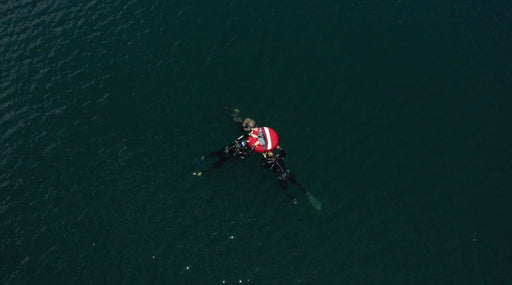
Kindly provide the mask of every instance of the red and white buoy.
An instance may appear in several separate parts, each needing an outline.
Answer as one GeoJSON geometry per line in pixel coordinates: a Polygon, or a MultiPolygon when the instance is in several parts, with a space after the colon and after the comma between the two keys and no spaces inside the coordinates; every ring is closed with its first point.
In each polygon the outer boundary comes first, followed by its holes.
{"type": "Polygon", "coordinates": [[[253,129],[250,134],[248,138],[248,143],[249,147],[254,148],[254,151],[260,153],[268,152],[273,150],[277,147],[279,139],[277,133],[272,129],[268,127],[259,127],[253,129]]]}

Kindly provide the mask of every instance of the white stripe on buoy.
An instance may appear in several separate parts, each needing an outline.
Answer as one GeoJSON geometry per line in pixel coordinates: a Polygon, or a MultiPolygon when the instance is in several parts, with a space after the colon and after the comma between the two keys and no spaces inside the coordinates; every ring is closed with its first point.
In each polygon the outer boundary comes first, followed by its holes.
{"type": "Polygon", "coordinates": [[[272,147],[272,143],[270,133],[269,134],[269,129],[266,127],[263,128],[265,132],[265,136],[267,140],[266,146],[267,150],[270,150],[272,147]]]}

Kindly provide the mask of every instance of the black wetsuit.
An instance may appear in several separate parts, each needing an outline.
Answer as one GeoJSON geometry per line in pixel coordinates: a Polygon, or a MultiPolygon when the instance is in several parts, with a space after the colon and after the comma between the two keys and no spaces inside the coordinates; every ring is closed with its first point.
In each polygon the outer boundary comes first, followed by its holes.
{"type": "Polygon", "coordinates": [[[294,195],[290,193],[288,189],[287,181],[297,186],[300,190],[305,191],[305,188],[298,183],[293,173],[291,173],[289,169],[287,169],[284,162],[284,158],[286,155],[285,149],[280,148],[279,153],[271,157],[264,158],[262,162],[262,166],[267,167],[271,169],[276,173],[280,186],[284,191],[287,196],[293,201],[295,201],[294,195]]]}
{"type": "Polygon", "coordinates": [[[239,159],[243,159],[252,154],[253,154],[253,150],[247,144],[247,137],[248,136],[244,135],[239,137],[229,145],[217,151],[211,153],[206,157],[219,156],[218,160],[214,163],[207,169],[203,171],[203,173],[220,167],[227,161],[232,158],[239,159]]]}

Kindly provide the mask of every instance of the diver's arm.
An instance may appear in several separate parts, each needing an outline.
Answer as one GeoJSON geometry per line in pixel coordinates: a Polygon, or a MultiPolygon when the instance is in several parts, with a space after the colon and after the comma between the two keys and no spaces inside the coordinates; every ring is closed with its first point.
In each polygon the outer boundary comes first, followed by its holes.
{"type": "Polygon", "coordinates": [[[203,158],[202,156],[202,159],[209,158],[215,156],[222,156],[224,154],[225,150],[225,148],[222,148],[218,150],[208,154],[209,155],[204,156],[203,158]]]}

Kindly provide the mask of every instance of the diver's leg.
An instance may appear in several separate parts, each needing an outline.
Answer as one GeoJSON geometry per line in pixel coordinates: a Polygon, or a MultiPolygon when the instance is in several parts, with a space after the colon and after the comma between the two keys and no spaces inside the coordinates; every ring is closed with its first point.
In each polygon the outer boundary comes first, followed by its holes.
{"type": "Polygon", "coordinates": [[[286,180],[283,180],[279,179],[279,182],[280,186],[284,192],[287,197],[294,203],[296,203],[296,200],[292,193],[288,190],[288,188],[286,180]]]}
{"type": "Polygon", "coordinates": [[[210,171],[214,169],[220,168],[225,162],[229,160],[230,157],[225,155],[222,155],[219,159],[208,168],[202,172],[204,173],[208,171],[210,171]]]}
{"type": "Polygon", "coordinates": [[[297,182],[297,181],[294,174],[290,173],[288,179],[290,182],[291,183],[297,186],[301,191],[306,192],[305,188],[297,182]]]}

